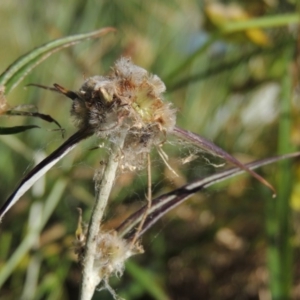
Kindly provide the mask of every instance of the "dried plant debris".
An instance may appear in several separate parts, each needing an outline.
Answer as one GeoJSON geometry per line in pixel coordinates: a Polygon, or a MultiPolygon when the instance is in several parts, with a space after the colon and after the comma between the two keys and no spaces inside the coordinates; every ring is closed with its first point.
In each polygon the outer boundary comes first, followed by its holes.
{"type": "MultiPolygon", "coordinates": [[[[121,299],[110,286],[109,283],[109,278],[113,276],[122,277],[125,266],[125,263],[128,258],[134,255],[141,254],[144,252],[143,247],[136,242],[133,246],[131,242],[118,236],[115,230],[104,232],[100,231],[96,239],[96,248],[94,254],[93,274],[89,274],[89,277],[96,281],[95,285],[102,285],[99,290],[106,289],[112,294],[115,299],[121,299]]],[[[78,261],[82,264],[84,264],[84,257],[87,235],[87,227],[82,222],[82,210],[78,208],[79,214],[78,225],[75,234],[74,249],[75,253],[78,257],[78,261]]]]}
{"type": "Polygon", "coordinates": [[[149,153],[154,145],[159,145],[164,141],[166,132],[172,132],[175,125],[175,111],[170,104],[163,101],[161,95],[165,90],[165,84],[155,75],[151,75],[145,70],[132,64],[130,60],[126,58],[120,58],[116,63],[110,75],[106,76],[97,76],[87,79],[79,91],[78,96],[73,102],[71,113],[75,124],[80,130],[88,128],[100,137],[108,139],[112,142],[117,142],[121,130],[127,132],[123,153],[121,165],[122,169],[130,169],[141,168],[145,162],[145,154],[149,153]]]}
{"type": "MultiPolygon", "coordinates": [[[[61,128],[60,124],[49,115],[39,113],[34,105],[21,105],[11,108],[9,105],[5,96],[5,86],[0,86],[0,117],[5,115],[10,116],[25,116],[36,117],[48,122],[54,122],[58,126],[60,131],[64,134],[64,129],[61,128]]],[[[36,125],[21,125],[23,126],[4,127],[0,127],[0,135],[6,135],[15,134],[29,130],[35,128],[41,128],[36,125]]]]}
{"type": "Polygon", "coordinates": [[[69,90],[57,84],[53,84],[56,91],[66,96],[72,100],[71,116],[78,131],[74,134],[57,149],[34,168],[24,177],[17,188],[0,209],[0,219],[34,183],[64,156],[77,146],[79,142],[91,135],[95,135],[117,145],[120,138],[126,135],[124,146],[119,157],[120,161],[119,165],[121,170],[137,170],[143,168],[146,163],[148,154],[154,146],[157,150],[165,142],[167,133],[186,140],[203,149],[223,158],[248,172],[274,191],[273,187],[254,171],[248,169],[241,163],[211,142],[191,132],[176,127],[176,111],[171,104],[163,100],[162,94],[165,90],[165,85],[158,76],[150,74],[144,69],[135,65],[127,58],[120,58],[107,76],[95,76],[87,79],[77,93],[69,90]]]}
{"type": "Polygon", "coordinates": [[[43,114],[38,112],[37,108],[33,105],[21,105],[17,106],[7,110],[5,113],[5,115],[12,116],[25,116],[36,117],[41,119],[50,123],[55,123],[59,128],[59,130],[64,131],[59,123],[49,115],[43,114]]]}
{"type": "Polygon", "coordinates": [[[9,108],[9,106],[6,99],[5,94],[5,87],[2,85],[0,85],[0,115],[1,115],[6,112],[9,108]]]}

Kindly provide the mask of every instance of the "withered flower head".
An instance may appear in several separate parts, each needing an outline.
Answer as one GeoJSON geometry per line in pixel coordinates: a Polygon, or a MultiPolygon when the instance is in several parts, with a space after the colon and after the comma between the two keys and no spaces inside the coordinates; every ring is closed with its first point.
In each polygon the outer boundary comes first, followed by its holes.
{"type": "Polygon", "coordinates": [[[108,76],[95,76],[87,79],[82,86],[77,94],[79,96],[74,100],[71,112],[76,126],[82,129],[89,128],[100,137],[108,138],[111,142],[116,142],[118,138],[118,132],[127,131],[124,150],[123,148],[124,156],[121,165],[123,169],[130,169],[141,168],[145,160],[145,156],[151,149],[153,145],[158,145],[164,141],[166,133],[172,131],[176,123],[175,109],[171,108],[170,104],[163,101],[162,94],[165,90],[165,85],[158,76],[150,74],[144,69],[133,64],[129,58],[121,58],[115,64],[111,72],[108,76]]]}

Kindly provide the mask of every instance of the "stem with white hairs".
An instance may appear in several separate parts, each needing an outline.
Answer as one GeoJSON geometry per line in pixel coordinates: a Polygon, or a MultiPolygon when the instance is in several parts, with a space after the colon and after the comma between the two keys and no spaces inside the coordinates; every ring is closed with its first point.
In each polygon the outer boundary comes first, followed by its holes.
{"type": "Polygon", "coordinates": [[[89,224],[86,245],[83,263],[83,273],[81,285],[80,300],[91,300],[98,283],[99,284],[103,278],[99,278],[99,273],[94,269],[94,264],[97,242],[97,237],[100,231],[100,226],[103,216],[115,179],[118,168],[126,134],[126,131],[121,131],[117,142],[113,143],[106,167],[100,183],[96,181],[95,183],[96,187],[96,201],[89,224]]]}

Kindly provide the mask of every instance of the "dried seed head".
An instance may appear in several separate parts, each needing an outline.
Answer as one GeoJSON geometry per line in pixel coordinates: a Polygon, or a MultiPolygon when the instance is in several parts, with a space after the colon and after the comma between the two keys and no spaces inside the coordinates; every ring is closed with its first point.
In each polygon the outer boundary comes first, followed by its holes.
{"type": "MultiPolygon", "coordinates": [[[[96,250],[94,256],[94,265],[93,269],[95,277],[99,278],[99,284],[101,280],[108,280],[112,275],[121,276],[123,272],[124,268],[124,264],[127,259],[132,256],[138,254],[143,253],[142,247],[137,243],[133,246],[131,242],[121,238],[118,236],[116,231],[111,231],[107,232],[100,232],[96,238],[96,250]]],[[[78,222],[75,234],[75,240],[73,243],[74,247],[74,251],[77,256],[80,263],[84,263],[84,254],[86,245],[87,235],[87,227],[83,224],[82,219],[82,210],[78,207],[79,215],[78,222]]]]}
{"type": "Polygon", "coordinates": [[[116,232],[101,232],[97,238],[97,248],[94,261],[94,271],[98,273],[100,278],[107,279],[113,275],[117,276],[121,276],[123,274],[125,261],[130,257],[137,254],[143,253],[142,247],[138,245],[133,246],[125,240],[119,237],[116,232]]]}
{"type": "Polygon", "coordinates": [[[76,126],[82,129],[88,128],[100,137],[108,138],[111,142],[116,142],[118,138],[118,133],[126,131],[127,135],[123,152],[123,157],[121,165],[123,169],[133,169],[142,167],[145,160],[145,156],[151,149],[153,145],[159,145],[164,141],[166,133],[172,131],[175,125],[176,117],[176,113],[169,103],[164,102],[161,94],[165,91],[165,86],[158,76],[149,74],[146,70],[133,64],[128,58],[121,58],[115,64],[111,72],[108,76],[98,76],[92,77],[86,80],[78,92],[78,97],[73,102],[71,114],[74,118],[76,126]]]}
{"type": "MultiPolygon", "coordinates": [[[[122,276],[124,270],[124,266],[127,259],[133,255],[140,254],[144,252],[143,248],[138,244],[133,245],[126,240],[119,237],[115,231],[109,232],[99,232],[99,234],[96,238],[96,250],[94,254],[94,258],[93,271],[90,276],[97,285],[103,282],[105,287],[112,291],[109,287],[108,281],[111,276],[122,276]]],[[[83,264],[84,262],[84,254],[86,243],[86,236],[87,232],[81,231],[81,224],[80,227],[80,234],[78,234],[78,227],[76,233],[76,239],[74,243],[75,249],[75,254],[77,254],[79,262],[83,264]]]]}

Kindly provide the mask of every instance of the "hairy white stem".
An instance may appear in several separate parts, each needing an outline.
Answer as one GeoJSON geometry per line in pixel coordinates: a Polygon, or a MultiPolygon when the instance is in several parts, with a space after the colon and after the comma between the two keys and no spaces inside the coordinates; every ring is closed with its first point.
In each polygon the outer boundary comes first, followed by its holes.
{"type": "Polygon", "coordinates": [[[95,183],[96,187],[96,201],[89,224],[86,246],[83,263],[83,273],[81,285],[80,300],[91,300],[97,286],[102,280],[102,279],[98,271],[94,267],[97,242],[97,237],[99,234],[101,221],[104,213],[113,184],[114,183],[120,159],[120,155],[122,155],[122,150],[127,131],[119,132],[120,135],[117,140],[112,146],[111,152],[102,178],[100,183],[96,181],[95,183]]]}

